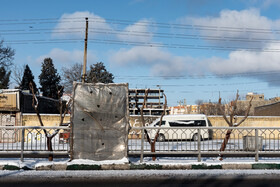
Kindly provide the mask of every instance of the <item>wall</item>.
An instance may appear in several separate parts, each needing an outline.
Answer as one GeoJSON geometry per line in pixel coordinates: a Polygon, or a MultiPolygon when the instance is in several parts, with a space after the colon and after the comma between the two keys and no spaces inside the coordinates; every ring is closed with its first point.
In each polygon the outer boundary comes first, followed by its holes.
{"type": "MultiPolygon", "coordinates": [[[[238,127],[279,127],[280,129],[280,116],[250,116],[238,127]]],[[[228,127],[227,123],[225,121],[222,116],[208,116],[208,118],[214,127],[228,127]]],[[[265,138],[273,139],[277,139],[279,135],[280,135],[279,130],[261,130],[263,131],[259,131],[259,136],[263,136],[265,138]]],[[[253,136],[255,135],[255,131],[253,130],[234,130],[231,135],[231,137],[242,138],[247,135],[249,134],[253,136]]],[[[213,138],[215,139],[224,138],[224,136],[226,129],[222,129],[220,134],[216,133],[213,138]]],[[[240,116],[242,117],[237,117],[237,122],[238,122],[244,117],[240,116]]]]}
{"type": "MultiPolygon", "coordinates": [[[[280,116],[250,116],[239,126],[242,127],[280,127],[280,116]]],[[[227,123],[225,121],[222,116],[208,116],[208,118],[214,127],[228,127],[227,123]]],[[[237,117],[237,122],[241,120],[244,117],[240,116],[242,117],[237,117]]]]}
{"type": "MultiPolygon", "coordinates": [[[[60,122],[60,115],[58,114],[41,114],[41,116],[44,126],[58,126],[60,122]]],[[[23,114],[22,117],[22,126],[40,126],[39,120],[36,114],[23,114]]],[[[70,115],[66,115],[63,123],[69,123],[70,121],[70,115]]]]}
{"type": "Polygon", "coordinates": [[[269,105],[260,106],[255,108],[255,116],[264,116],[262,115],[269,116],[280,116],[280,104],[278,101],[277,103],[273,103],[269,105]]]}
{"type": "MultiPolygon", "coordinates": [[[[130,127],[142,127],[142,123],[141,116],[137,115],[131,115],[129,119],[130,127]]],[[[133,130],[129,131],[128,139],[129,138],[141,138],[141,131],[139,130],[133,130]]],[[[155,120],[161,116],[144,116],[145,124],[145,126],[147,126],[153,122],[155,120]]]]}

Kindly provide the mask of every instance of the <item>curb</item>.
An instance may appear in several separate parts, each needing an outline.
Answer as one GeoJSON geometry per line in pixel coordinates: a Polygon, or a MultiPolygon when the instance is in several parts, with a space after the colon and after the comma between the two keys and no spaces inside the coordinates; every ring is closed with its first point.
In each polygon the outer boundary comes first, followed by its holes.
{"type": "Polygon", "coordinates": [[[145,164],[147,163],[139,164],[105,164],[101,165],[95,164],[89,165],[91,164],[71,164],[63,163],[65,164],[57,163],[53,163],[45,165],[35,166],[35,168],[30,168],[26,166],[20,167],[17,165],[0,165],[0,170],[34,170],[54,171],[77,170],[209,170],[213,169],[224,170],[255,170],[253,169],[260,170],[280,170],[280,163],[251,163],[253,164],[246,163],[232,164],[234,163],[212,164],[208,164],[204,163],[198,164],[187,164],[189,163],[183,164],[145,164]]]}

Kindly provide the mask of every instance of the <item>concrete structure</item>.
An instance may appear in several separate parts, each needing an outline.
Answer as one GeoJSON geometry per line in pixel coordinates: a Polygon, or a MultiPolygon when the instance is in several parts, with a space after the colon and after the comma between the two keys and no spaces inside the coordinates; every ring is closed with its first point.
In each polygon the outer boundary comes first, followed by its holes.
{"type": "Polygon", "coordinates": [[[256,116],[280,116],[280,102],[276,102],[276,103],[269,104],[261,106],[255,107],[254,114],[256,116]]]}
{"type": "MultiPolygon", "coordinates": [[[[40,124],[37,116],[38,115],[34,114],[25,113],[21,115],[21,121],[22,126],[40,126],[40,124]]],[[[45,126],[50,126],[50,127],[54,126],[58,126],[60,122],[60,115],[58,114],[41,114],[41,118],[45,126]]],[[[70,116],[71,115],[67,114],[64,119],[64,123],[70,123],[70,116]]]]}
{"type": "Polygon", "coordinates": [[[259,101],[264,101],[264,94],[259,94],[251,92],[249,92],[248,94],[247,92],[246,99],[247,100],[251,100],[252,97],[254,99],[252,100],[259,101]]]}
{"type": "Polygon", "coordinates": [[[199,109],[197,108],[199,108],[198,105],[179,105],[177,106],[169,107],[170,115],[177,114],[198,114],[199,109]]]}
{"type": "MultiPolygon", "coordinates": [[[[32,106],[33,95],[18,89],[0,89],[0,126],[39,126],[40,124],[37,116],[36,116],[34,108],[32,106]]],[[[45,126],[58,126],[60,119],[58,108],[59,103],[58,100],[53,99],[41,96],[37,96],[38,102],[39,100],[39,105],[38,109],[41,115],[43,122],[45,126]]],[[[9,136],[8,139],[6,137],[5,141],[10,142],[15,142],[17,135],[13,136],[9,136]]],[[[70,119],[69,114],[64,121],[65,123],[69,123],[70,119]]],[[[1,135],[2,131],[0,129],[0,137],[2,137],[1,135]]],[[[0,138],[0,143],[2,141],[0,138]]]]}
{"type": "MultiPolygon", "coordinates": [[[[144,107],[143,111],[144,115],[154,115],[159,116],[162,114],[164,107],[164,98],[163,93],[164,91],[160,89],[149,89],[148,92],[147,96],[147,100],[144,106],[144,107]]],[[[145,95],[145,91],[148,89],[129,89],[129,109],[130,115],[140,115],[141,108],[143,107],[145,95]]],[[[168,109],[167,108],[166,113],[168,113],[168,109]]]]}
{"type": "MultiPolygon", "coordinates": [[[[237,101],[238,115],[244,115],[245,112],[249,105],[249,101],[253,98],[252,103],[251,101],[252,107],[250,109],[249,115],[253,116],[255,111],[255,108],[261,106],[271,104],[279,101],[279,97],[272,98],[268,100],[265,100],[264,98],[264,94],[258,94],[250,92],[246,95],[246,100],[239,100],[237,101]]],[[[265,114],[260,114],[263,116],[265,116],[265,114]]]]}
{"type": "Polygon", "coordinates": [[[73,110],[71,111],[73,128],[73,143],[71,147],[72,157],[74,159],[87,159],[99,161],[104,160],[119,160],[127,156],[127,139],[129,114],[128,109],[128,84],[121,84],[83,83],[74,82],[73,105],[73,110]]]}

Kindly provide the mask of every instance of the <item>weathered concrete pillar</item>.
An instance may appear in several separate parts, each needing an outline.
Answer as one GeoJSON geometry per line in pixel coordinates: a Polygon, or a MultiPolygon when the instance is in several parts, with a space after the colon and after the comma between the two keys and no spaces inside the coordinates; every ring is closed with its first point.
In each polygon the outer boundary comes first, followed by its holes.
{"type": "Polygon", "coordinates": [[[73,106],[71,111],[73,126],[73,138],[72,153],[73,159],[88,159],[100,161],[103,160],[118,160],[127,157],[127,143],[129,123],[128,98],[128,84],[102,84],[78,83],[74,82],[73,106]]]}

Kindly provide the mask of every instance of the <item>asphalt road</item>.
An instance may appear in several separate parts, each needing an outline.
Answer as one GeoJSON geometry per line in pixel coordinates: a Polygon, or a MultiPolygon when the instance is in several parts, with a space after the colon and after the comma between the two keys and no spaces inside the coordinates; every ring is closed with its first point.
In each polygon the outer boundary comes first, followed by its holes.
{"type": "Polygon", "coordinates": [[[117,170],[112,171],[0,171],[0,186],[17,186],[24,187],[22,186],[34,187],[32,186],[41,187],[65,187],[75,186],[84,187],[89,186],[93,187],[98,186],[131,186],[135,187],[142,186],[140,187],[149,186],[180,186],[203,187],[207,186],[224,187],[238,187],[242,186],[251,187],[259,187],[263,186],[267,187],[272,186],[280,186],[280,171],[276,170],[127,170],[123,171],[117,170]]]}

